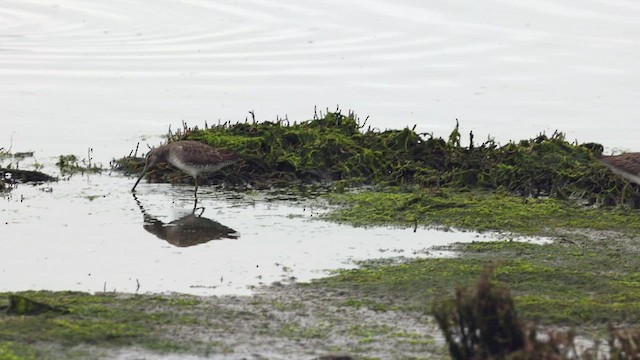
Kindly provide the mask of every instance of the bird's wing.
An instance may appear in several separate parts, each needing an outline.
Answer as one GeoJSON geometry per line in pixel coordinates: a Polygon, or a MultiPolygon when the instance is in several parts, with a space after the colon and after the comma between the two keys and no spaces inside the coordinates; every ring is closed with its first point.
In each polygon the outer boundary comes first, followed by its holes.
{"type": "Polygon", "coordinates": [[[640,184],[640,153],[629,153],[621,155],[602,157],[601,161],[613,171],[623,177],[632,182],[640,184]]]}
{"type": "Polygon", "coordinates": [[[234,153],[222,151],[205,144],[197,142],[190,142],[183,145],[177,146],[175,149],[176,153],[175,156],[185,163],[197,166],[207,166],[228,160],[232,160],[238,156],[234,153]]]}

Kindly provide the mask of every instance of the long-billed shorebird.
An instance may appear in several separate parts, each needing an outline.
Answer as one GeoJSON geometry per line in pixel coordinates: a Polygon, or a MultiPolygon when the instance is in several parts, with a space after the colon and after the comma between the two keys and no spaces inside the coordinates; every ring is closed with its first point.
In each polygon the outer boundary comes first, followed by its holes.
{"type": "Polygon", "coordinates": [[[640,153],[636,152],[634,153],[629,153],[613,156],[602,156],[600,159],[602,163],[618,175],[627,180],[636,184],[640,184],[640,153]]]}
{"type": "Polygon", "coordinates": [[[195,186],[194,194],[197,194],[198,184],[198,175],[205,172],[213,172],[232,164],[240,160],[239,155],[233,152],[217,149],[200,142],[185,140],[170,143],[151,149],[147,155],[145,165],[142,172],[131,190],[133,192],[145,173],[151,168],[162,162],[167,162],[182,170],[194,178],[195,186]]]}

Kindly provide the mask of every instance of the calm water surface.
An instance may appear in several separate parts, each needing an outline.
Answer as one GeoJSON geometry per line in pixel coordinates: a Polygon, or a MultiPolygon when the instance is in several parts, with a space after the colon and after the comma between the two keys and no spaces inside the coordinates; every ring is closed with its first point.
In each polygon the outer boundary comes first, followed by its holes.
{"type": "Polygon", "coordinates": [[[333,224],[318,220],[319,215],[327,211],[324,203],[314,199],[299,200],[290,196],[232,193],[205,187],[199,188],[198,209],[193,216],[194,199],[192,186],[141,183],[135,197],[128,191],[135,179],[105,174],[101,175],[79,176],[52,184],[19,186],[2,200],[0,251],[0,291],[33,289],[146,292],[178,292],[198,294],[245,294],[250,292],[250,287],[295,279],[304,281],[326,275],[326,270],[353,267],[356,260],[385,257],[444,255],[429,248],[454,242],[486,239],[475,234],[463,232],[382,228],[365,229],[333,224]]]}
{"type": "MultiPolygon", "coordinates": [[[[314,107],[353,109],[376,128],[416,126],[419,131],[446,137],[459,118],[463,132],[473,131],[478,141],[490,135],[502,143],[560,129],[572,140],[602,142],[607,149],[640,150],[640,116],[636,102],[640,81],[640,3],[624,0],[441,1],[393,0],[315,1],[271,0],[221,1],[187,0],[182,1],[90,0],[27,1],[0,2],[0,147],[14,151],[35,151],[35,158],[21,161],[20,168],[32,168],[37,160],[45,172],[55,173],[55,156],[62,154],[84,155],[92,147],[94,161],[106,164],[113,158],[128,154],[138,143],[157,145],[167,128],[243,119],[254,109],[258,120],[273,120],[278,116],[296,120],[311,119],[314,107]]],[[[431,233],[386,229],[364,230],[314,221],[308,208],[212,191],[202,194],[203,220],[185,218],[192,206],[189,187],[145,184],[136,201],[129,192],[131,179],[106,175],[82,177],[43,186],[19,186],[0,208],[0,290],[35,288],[136,291],[138,279],[141,291],[180,291],[204,293],[245,291],[246,286],[293,276],[304,279],[354,258],[380,257],[380,249],[403,249],[405,254],[439,243],[461,240],[458,233],[431,233]],[[170,243],[185,226],[215,228],[214,222],[239,234],[237,239],[224,238],[191,247],[177,247],[170,243]]]]}
{"type": "Polygon", "coordinates": [[[12,132],[14,147],[56,154],[82,152],[91,145],[108,161],[116,150],[129,151],[141,137],[155,145],[167,126],[244,119],[252,109],[259,120],[272,120],[279,116],[296,120],[312,118],[314,106],[353,109],[379,128],[418,125],[418,130],[447,136],[458,117],[465,131],[473,130],[478,140],[490,134],[502,141],[532,137],[541,131],[564,130],[572,140],[603,142],[607,147],[640,150],[635,139],[640,138],[640,116],[636,101],[640,80],[640,2],[588,0],[533,1],[493,0],[479,2],[398,0],[310,1],[277,0],[211,1],[62,0],[58,1],[5,1],[0,4],[0,101],[2,129],[0,144],[8,147],[12,132]]]}

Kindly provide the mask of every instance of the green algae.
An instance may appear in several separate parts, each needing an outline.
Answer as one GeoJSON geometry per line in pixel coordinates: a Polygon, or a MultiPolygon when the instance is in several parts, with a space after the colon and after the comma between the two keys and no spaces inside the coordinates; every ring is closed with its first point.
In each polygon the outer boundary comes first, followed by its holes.
{"type": "Polygon", "coordinates": [[[399,264],[365,260],[358,269],[336,271],[335,276],[315,281],[310,286],[351,292],[344,305],[358,308],[363,306],[380,311],[389,308],[428,311],[434,304],[454,295],[457,289],[471,287],[488,266],[494,268],[491,280],[510,289],[522,319],[543,326],[573,326],[601,336],[606,325],[611,323],[623,326],[636,325],[640,320],[640,275],[640,236],[639,211],[628,207],[584,206],[574,201],[548,197],[522,197],[500,191],[472,190],[449,188],[427,189],[415,187],[394,187],[329,194],[324,196],[338,208],[324,215],[324,219],[360,226],[389,226],[413,227],[419,232],[418,226],[499,232],[508,240],[456,244],[442,248],[457,253],[455,258],[430,258],[405,261],[399,264]],[[543,244],[512,241],[520,235],[549,236],[553,241],[543,244]]]}
{"type": "MultiPolygon", "coordinates": [[[[490,139],[483,143],[475,144],[471,132],[468,146],[462,146],[458,123],[447,141],[409,128],[381,130],[369,128],[352,111],[345,115],[337,110],[311,120],[291,123],[287,121],[226,123],[202,129],[184,127],[183,131],[169,136],[167,141],[195,140],[237,152],[243,157],[244,162],[208,176],[205,183],[212,184],[226,183],[231,185],[250,184],[254,189],[301,184],[335,184],[340,188],[351,185],[417,186],[423,188],[446,186],[452,188],[497,191],[528,197],[547,197],[577,200],[586,205],[623,205],[640,206],[640,193],[637,188],[616,176],[598,161],[603,146],[597,144],[580,144],[566,142],[564,134],[556,132],[550,136],[541,134],[531,139],[512,142],[502,146],[490,139]]],[[[188,175],[169,176],[176,169],[164,167],[149,173],[150,181],[179,182],[189,181],[188,175]]],[[[140,169],[144,160],[133,155],[114,161],[114,168],[130,173],[140,169]]]]}
{"type": "Polygon", "coordinates": [[[0,359],[5,360],[17,360],[32,359],[36,359],[35,353],[31,351],[27,347],[10,342],[0,341],[0,359]]]}
{"type": "Polygon", "coordinates": [[[571,201],[552,198],[526,198],[500,192],[458,190],[449,188],[427,189],[389,188],[385,189],[328,194],[324,197],[339,208],[325,215],[323,219],[359,226],[369,226],[392,225],[406,227],[421,225],[440,227],[451,227],[469,230],[510,232],[522,235],[553,235],[555,229],[577,229],[610,230],[633,234],[640,234],[639,211],[620,207],[586,207],[571,201]]]}
{"type": "MultiPolygon", "coordinates": [[[[363,319],[361,314],[349,312],[337,306],[335,296],[320,290],[308,292],[298,288],[281,288],[284,293],[270,293],[265,296],[208,298],[179,295],[143,295],[104,293],[92,295],[76,292],[20,292],[21,296],[69,309],[67,314],[49,313],[31,316],[11,316],[0,313],[0,353],[10,359],[92,359],[120,357],[124,354],[136,358],[191,355],[201,357],[230,354],[238,351],[240,356],[247,353],[246,343],[256,344],[255,349],[250,347],[251,354],[271,356],[280,352],[292,358],[306,357],[328,352],[375,353],[377,348],[395,354],[404,354],[404,351],[429,354],[442,348],[428,336],[424,339],[419,338],[423,328],[419,322],[400,315],[400,321],[390,321],[387,313],[369,322],[369,315],[363,319]],[[418,333],[411,333],[402,325],[409,322],[418,333]],[[387,349],[387,343],[398,344],[387,349]]],[[[0,306],[7,302],[8,294],[0,294],[0,306]]]]}
{"type": "Polygon", "coordinates": [[[66,350],[54,349],[60,357],[71,356],[70,349],[85,344],[105,348],[110,348],[135,345],[157,352],[190,352],[202,345],[196,342],[172,340],[164,335],[164,327],[171,325],[176,326],[200,322],[197,316],[189,314],[188,310],[200,303],[196,298],[185,296],[144,296],[106,293],[93,295],[85,293],[69,292],[28,291],[15,294],[0,294],[0,306],[4,303],[3,298],[9,299],[17,296],[36,300],[66,310],[49,312],[30,316],[18,316],[7,314],[0,314],[0,352],[15,353],[18,358],[50,358],[51,347],[61,346],[66,350]]]}
{"type": "MultiPolygon", "coordinates": [[[[72,175],[78,173],[98,173],[103,170],[100,164],[96,164],[91,162],[91,158],[85,159],[79,159],[76,155],[71,154],[67,155],[59,155],[58,160],[56,163],[62,175],[72,175]]],[[[91,153],[89,151],[89,156],[91,153]]]]}
{"type": "Polygon", "coordinates": [[[365,299],[373,299],[377,302],[399,305],[409,309],[427,309],[433,302],[452,295],[457,287],[470,287],[489,265],[495,267],[491,280],[509,287],[514,297],[517,308],[525,319],[547,325],[602,325],[608,323],[635,324],[640,321],[640,304],[637,300],[640,295],[640,262],[637,251],[612,247],[607,242],[617,240],[612,238],[602,242],[573,239],[573,244],[550,244],[540,245],[510,241],[480,242],[468,244],[458,244],[452,247],[462,255],[456,258],[422,259],[391,266],[364,262],[360,269],[339,271],[335,276],[317,281],[311,286],[322,286],[334,288],[356,290],[354,296],[361,302],[365,299]],[[610,266],[615,261],[615,268],[610,266]]]}

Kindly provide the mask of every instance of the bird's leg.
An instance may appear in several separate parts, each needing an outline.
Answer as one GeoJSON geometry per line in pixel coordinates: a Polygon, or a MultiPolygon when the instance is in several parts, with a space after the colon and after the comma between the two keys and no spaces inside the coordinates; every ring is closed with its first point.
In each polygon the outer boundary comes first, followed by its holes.
{"type": "Polygon", "coordinates": [[[198,199],[196,194],[194,194],[194,206],[192,211],[192,215],[193,213],[194,215],[197,208],[198,199]]]}
{"type": "Polygon", "coordinates": [[[198,183],[198,176],[195,176],[194,179],[195,184],[194,197],[198,198],[197,197],[198,183]]]}

